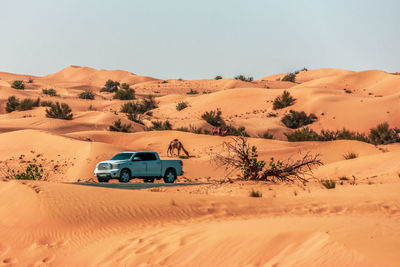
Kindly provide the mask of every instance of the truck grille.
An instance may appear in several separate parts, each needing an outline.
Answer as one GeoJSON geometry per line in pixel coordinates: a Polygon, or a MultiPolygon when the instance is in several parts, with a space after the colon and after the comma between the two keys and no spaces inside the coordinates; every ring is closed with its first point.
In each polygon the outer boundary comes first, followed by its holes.
{"type": "Polygon", "coordinates": [[[106,163],[102,163],[98,165],[98,170],[109,170],[110,168],[110,164],[106,163]]]}

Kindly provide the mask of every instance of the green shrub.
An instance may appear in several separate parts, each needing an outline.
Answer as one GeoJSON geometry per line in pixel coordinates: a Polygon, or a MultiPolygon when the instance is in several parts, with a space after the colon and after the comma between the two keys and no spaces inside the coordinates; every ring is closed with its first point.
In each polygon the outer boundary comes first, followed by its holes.
{"type": "Polygon", "coordinates": [[[219,75],[218,75],[213,79],[218,80],[223,79],[223,77],[219,75]]]}
{"type": "Polygon", "coordinates": [[[126,90],[130,89],[130,85],[126,83],[122,83],[120,88],[126,90]]]}
{"type": "Polygon", "coordinates": [[[29,99],[24,99],[24,100],[20,102],[16,109],[19,111],[31,110],[35,107],[38,107],[40,104],[40,98],[37,98],[37,100],[33,100],[28,98],[29,99]]]}
{"type": "Polygon", "coordinates": [[[245,127],[243,126],[237,128],[231,125],[224,125],[221,127],[223,131],[228,130],[226,135],[229,136],[238,136],[249,137],[249,135],[246,131],[245,127]]]}
{"type": "Polygon", "coordinates": [[[51,101],[42,101],[41,104],[42,107],[51,107],[53,104],[53,102],[51,101]]]}
{"type": "Polygon", "coordinates": [[[198,91],[191,89],[190,90],[190,91],[185,94],[190,95],[194,95],[198,94],[198,91]]]}
{"type": "Polygon", "coordinates": [[[8,172],[12,177],[13,178],[19,180],[41,180],[43,176],[43,169],[41,164],[37,165],[36,163],[29,163],[31,164],[27,165],[25,169],[21,171],[17,170],[8,170],[8,172]]]}
{"type": "Polygon", "coordinates": [[[400,141],[399,135],[400,131],[400,129],[394,128],[390,128],[388,123],[386,122],[381,124],[380,124],[375,128],[370,129],[369,139],[371,143],[377,145],[382,144],[386,144],[395,143],[400,141]]]}
{"type": "Polygon", "coordinates": [[[311,129],[307,127],[304,128],[300,129],[299,129],[291,133],[285,133],[285,135],[290,142],[305,141],[318,141],[319,139],[319,137],[317,133],[311,129]]]}
{"type": "Polygon", "coordinates": [[[357,158],[358,156],[358,154],[354,152],[349,152],[343,155],[344,159],[348,160],[357,158]]]}
{"type": "Polygon", "coordinates": [[[294,83],[296,79],[296,73],[289,73],[285,75],[282,79],[282,81],[294,82],[292,83],[294,83]]]}
{"type": "Polygon", "coordinates": [[[165,80],[160,83],[165,84],[169,82],[165,80]]]}
{"type": "Polygon", "coordinates": [[[94,98],[95,97],[93,92],[88,90],[85,91],[80,93],[79,96],[80,99],[84,99],[93,100],[94,98]]]}
{"type": "Polygon", "coordinates": [[[120,83],[117,81],[107,80],[105,84],[105,88],[104,86],[100,91],[101,92],[115,92],[119,89],[120,83]]]}
{"type": "Polygon", "coordinates": [[[152,121],[152,127],[149,128],[149,130],[158,130],[156,131],[165,130],[172,130],[172,126],[170,122],[167,120],[163,122],[159,121],[152,121]]]}
{"type": "Polygon", "coordinates": [[[265,131],[262,135],[261,137],[265,139],[274,139],[274,138],[273,134],[268,131],[265,131]]]}
{"type": "Polygon", "coordinates": [[[261,198],[262,197],[262,193],[259,191],[255,191],[253,188],[250,194],[250,197],[261,198]]]}
{"type": "Polygon", "coordinates": [[[290,113],[285,115],[281,120],[283,124],[287,127],[292,129],[296,129],[301,127],[312,123],[316,120],[317,120],[317,117],[312,113],[308,116],[304,111],[300,112],[290,110],[290,113]]]}
{"type": "Polygon", "coordinates": [[[28,78],[28,83],[33,83],[33,79],[31,77],[29,80],[28,78]]]}
{"type": "Polygon", "coordinates": [[[222,112],[218,109],[217,110],[213,110],[208,112],[206,112],[202,115],[202,119],[203,119],[208,123],[213,126],[218,127],[225,125],[225,123],[223,119],[221,117],[222,112]]]}
{"type": "Polygon", "coordinates": [[[177,110],[179,111],[184,109],[188,106],[187,102],[184,102],[182,101],[178,103],[176,107],[177,110]]]}
{"type": "Polygon", "coordinates": [[[293,105],[296,100],[297,99],[293,98],[289,92],[285,90],[281,96],[276,97],[273,103],[273,110],[280,109],[293,105]]]}
{"type": "Polygon", "coordinates": [[[244,75],[238,75],[233,78],[236,80],[240,80],[246,82],[251,82],[253,81],[253,77],[247,77],[244,75]]]}
{"type": "Polygon", "coordinates": [[[25,85],[23,81],[21,80],[17,80],[13,81],[13,82],[11,86],[12,88],[21,90],[25,89],[25,85]]]}
{"type": "Polygon", "coordinates": [[[133,102],[128,102],[121,106],[121,110],[119,110],[123,113],[133,113],[144,114],[149,111],[158,107],[153,95],[148,95],[139,101],[133,102]]]}
{"type": "Polygon", "coordinates": [[[18,99],[14,96],[12,96],[8,98],[8,102],[6,104],[6,112],[10,113],[16,110],[20,103],[19,104],[19,99],[18,99]]]}
{"type": "Polygon", "coordinates": [[[56,90],[55,90],[52,88],[48,89],[44,88],[42,90],[43,94],[46,94],[52,96],[57,96],[56,90]]]}
{"type": "Polygon", "coordinates": [[[61,103],[57,102],[51,106],[50,109],[46,109],[46,117],[51,118],[68,120],[72,120],[73,116],[73,115],[70,108],[67,103],[61,103]]]}
{"type": "Polygon", "coordinates": [[[120,89],[115,92],[114,99],[126,100],[130,100],[135,99],[135,92],[134,90],[129,88],[130,89],[120,89]]]}
{"type": "Polygon", "coordinates": [[[122,132],[129,133],[131,130],[132,124],[122,124],[120,119],[119,119],[115,121],[114,120],[114,124],[109,126],[109,130],[111,131],[122,132]]]}
{"type": "Polygon", "coordinates": [[[334,189],[336,186],[336,181],[334,180],[329,179],[327,180],[321,180],[321,183],[325,188],[330,189],[334,189]]]}
{"type": "Polygon", "coordinates": [[[139,124],[144,125],[143,121],[142,120],[142,114],[138,113],[128,113],[127,116],[128,119],[139,124]]]}

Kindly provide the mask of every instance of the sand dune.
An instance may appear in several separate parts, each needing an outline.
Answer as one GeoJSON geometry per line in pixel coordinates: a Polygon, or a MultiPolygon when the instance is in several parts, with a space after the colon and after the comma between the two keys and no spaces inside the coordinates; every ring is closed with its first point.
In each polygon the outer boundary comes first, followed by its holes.
{"type": "MultiPolygon", "coordinates": [[[[0,263],[6,266],[377,266],[398,266],[400,198],[399,200],[400,144],[378,145],[346,140],[327,142],[287,142],[284,133],[292,131],[280,121],[289,110],[303,111],[317,115],[318,120],[308,126],[315,130],[345,128],[366,133],[380,122],[387,122],[393,127],[400,127],[398,102],[400,86],[400,76],[374,70],[358,72],[335,69],[320,69],[299,72],[295,83],[279,81],[285,74],[271,75],[252,82],[245,82],[232,79],[181,80],[169,79],[164,81],[123,71],[98,70],[87,67],[71,66],[58,72],[41,77],[0,72],[0,204],[0,263]],[[174,128],[185,127],[192,130],[200,128],[209,130],[213,127],[200,118],[206,111],[221,109],[223,120],[236,127],[244,126],[250,135],[249,144],[257,146],[259,158],[269,164],[271,157],[277,160],[296,160],[308,152],[319,155],[324,164],[314,169],[308,183],[276,183],[239,180],[237,171],[230,174],[215,165],[214,155],[224,153],[223,144],[232,138],[178,131],[145,131],[152,121],[169,120],[174,128]],[[192,186],[165,187],[137,190],[125,190],[84,186],[69,183],[91,179],[96,164],[121,151],[132,150],[157,151],[163,159],[180,159],[167,157],[166,151],[169,141],[179,138],[192,157],[182,158],[185,174],[176,181],[183,183],[200,183],[192,186]],[[125,101],[111,99],[114,94],[98,92],[108,79],[129,83],[135,90],[138,99],[147,94],[155,94],[158,107],[142,117],[144,125],[130,121],[120,110],[125,101]],[[9,96],[67,103],[75,116],[69,121],[46,118],[46,107],[6,113],[5,108],[9,96]],[[8,170],[20,170],[29,163],[41,164],[44,169],[44,181],[19,181],[6,178],[8,170]],[[279,110],[273,110],[273,100],[287,89],[296,99],[295,105],[279,110]],[[132,124],[132,133],[110,132],[107,128],[117,120],[132,124]],[[87,89],[94,90],[95,100],[78,99],[78,94],[87,89]],[[327,190],[320,182],[323,178],[336,180],[336,189],[327,190]],[[25,80],[26,90],[11,89],[13,80],[25,80]],[[55,88],[59,96],[53,97],[42,94],[42,88],[55,88]],[[274,140],[258,138],[267,130],[274,134],[274,140]],[[180,111],[175,108],[180,101],[187,102],[188,107],[180,111]],[[260,192],[263,198],[249,198],[252,190],[260,192]],[[344,154],[353,152],[357,158],[345,160],[344,154]],[[192,89],[199,94],[187,94],[192,89]]],[[[130,182],[144,182],[137,178],[130,182]]]]}

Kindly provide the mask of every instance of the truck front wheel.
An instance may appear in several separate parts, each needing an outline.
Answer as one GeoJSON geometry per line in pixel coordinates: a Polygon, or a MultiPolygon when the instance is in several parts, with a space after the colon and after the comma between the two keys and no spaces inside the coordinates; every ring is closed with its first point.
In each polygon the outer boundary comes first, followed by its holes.
{"type": "Polygon", "coordinates": [[[164,182],[167,183],[174,183],[174,181],[175,181],[177,177],[176,172],[174,169],[168,169],[165,174],[164,178],[164,182]]]}
{"type": "Polygon", "coordinates": [[[129,170],[127,169],[123,169],[120,174],[119,180],[121,183],[125,183],[129,182],[130,178],[131,180],[131,175],[129,170]]]}

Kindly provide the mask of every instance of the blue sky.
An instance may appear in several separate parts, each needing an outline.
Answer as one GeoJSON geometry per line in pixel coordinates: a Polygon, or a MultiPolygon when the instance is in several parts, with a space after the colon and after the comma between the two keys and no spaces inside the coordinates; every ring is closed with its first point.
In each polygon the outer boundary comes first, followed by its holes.
{"type": "Polygon", "coordinates": [[[121,69],[144,75],[165,79],[169,78],[202,79],[222,75],[227,78],[241,73],[258,78],[271,74],[293,71],[305,67],[311,69],[323,67],[341,68],[355,70],[378,69],[390,72],[400,71],[400,1],[390,0],[288,0],[284,1],[260,0],[204,0],[200,1],[180,0],[115,0],[111,1],[75,0],[14,0],[2,1],[0,21],[0,71],[37,75],[43,75],[55,72],[69,65],[77,65],[108,69],[121,69]]]}

